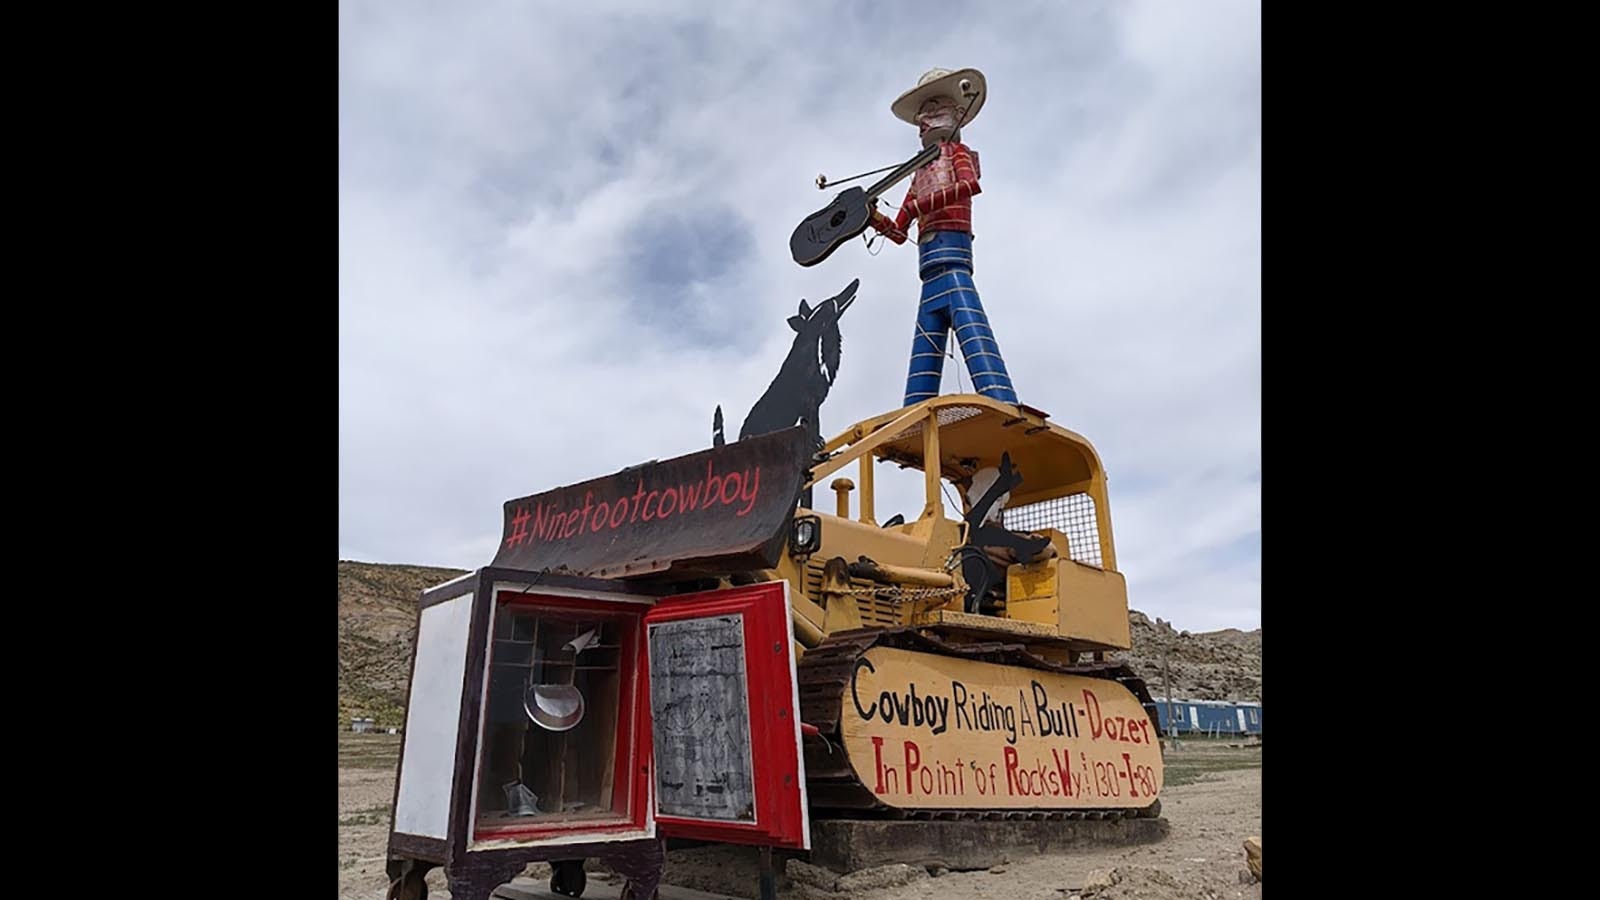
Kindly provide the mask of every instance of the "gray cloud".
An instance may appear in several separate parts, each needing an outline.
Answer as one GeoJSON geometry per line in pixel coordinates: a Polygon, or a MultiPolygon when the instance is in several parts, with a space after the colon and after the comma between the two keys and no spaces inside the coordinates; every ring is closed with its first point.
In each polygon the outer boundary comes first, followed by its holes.
{"type": "MultiPolygon", "coordinates": [[[[1135,606],[1191,629],[1258,625],[1260,502],[1260,19],[1258,3],[1029,3],[999,11],[952,3],[908,9],[883,4],[417,3],[343,1],[340,14],[340,556],[471,567],[492,556],[504,499],[706,446],[716,403],[737,423],[771,379],[792,335],[783,323],[799,298],[822,299],[859,276],[861,295],[846,317],[842,375],[822,413],[829,432],[899,405],[917,291],[914,249],[887,245],[872,257],[858,242],[812,270],[793,265],[785,244],[795,222],[830,199],[809,184],[819,170],[836,177],[902,160],[918,149],[914,131],[888,114],[888,104],[930,66],[982,68],[992,94],[963,137],[981,153],[984,191],[975,202],[977,281],[1022,398],[1094,441],[1108,467],[1119,558],[1135,606]]],[[[883,473],[879,512],[917,511],[919,485],[883,473]]],[[[971,383],[947,362],[945,391],[971,383]]]]}

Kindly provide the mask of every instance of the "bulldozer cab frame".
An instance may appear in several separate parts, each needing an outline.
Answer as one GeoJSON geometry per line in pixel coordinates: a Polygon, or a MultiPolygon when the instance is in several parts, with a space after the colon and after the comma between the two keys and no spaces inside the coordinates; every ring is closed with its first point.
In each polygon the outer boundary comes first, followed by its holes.
{"type": "Polygon", "coordinates": [[[1024,479],[1004,509],[1006,527],[1022,530],[1054,530],[1067,542],[1062,556],[1114,572],[1116,565],[1104,468],[1088,439],[1047,421],[1047,413],[1029,406],[1007,404],[974,394],[941,396],[859,422],[827,441],[822,450],[827,459],[812,468],[811,488],[851,463],[858,462],[858,521],[875,526],[873,462],[881,458],[925,473],[925,504],[917,520],[898,527],[909,534],[923,520],[944,518],[940,478],[960,487],[964,511],[971,503],[965,492],[975,472],[986,467],[997,467],[1006,452],[1024,479]]]}

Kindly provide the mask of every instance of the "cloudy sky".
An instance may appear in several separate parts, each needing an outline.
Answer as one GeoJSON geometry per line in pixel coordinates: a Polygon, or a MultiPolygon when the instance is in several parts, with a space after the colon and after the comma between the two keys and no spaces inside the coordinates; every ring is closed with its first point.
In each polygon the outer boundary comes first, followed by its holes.
{"type": "MultiPolygon", "coordinates": [[[[708,447],[712,408],[721,403],[733,431],[775,373],[793,335],[784,323],[802,298],[824,299],[859,277],[860,295],[844,319],[843,367],[821,415],[826,434],[900,405],[918,290],[913,247],[847,245],[813,269],[793,264],[786,243],[795,223],[833,198],[813,183],[903,161],[919,148],[914,128],[891,117],[889,103],[929,68],[977,67],[987,76],[990,97],[963,137],[981,155],[983,192],[974,202],[976,280],[1021,399],[1094,442],[1107,467],[1117,552],[1134,607],[1192,630],[1260,625],[1260,2],[1122,2],[724,3],[340,0],[340,559],[474,568],[493,558],[504,500],[708,447]]],[[[881,467],[879,514],[916,513],[921,486],[881,467]]],[[[945,392],[971,388],[963,365],[946,363],[945,392]]]]}

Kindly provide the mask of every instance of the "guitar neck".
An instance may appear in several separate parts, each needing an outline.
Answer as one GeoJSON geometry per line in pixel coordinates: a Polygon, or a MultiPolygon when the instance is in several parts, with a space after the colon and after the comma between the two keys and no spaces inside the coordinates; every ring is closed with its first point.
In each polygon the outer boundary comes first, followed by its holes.
{"type": "Polygon", "coordinates": [[[939,156],[941,151],[940,145],[936,143],[921,152],[874,184],[865,192],[869,204],[875,202],[879,195],[939,156]]]}

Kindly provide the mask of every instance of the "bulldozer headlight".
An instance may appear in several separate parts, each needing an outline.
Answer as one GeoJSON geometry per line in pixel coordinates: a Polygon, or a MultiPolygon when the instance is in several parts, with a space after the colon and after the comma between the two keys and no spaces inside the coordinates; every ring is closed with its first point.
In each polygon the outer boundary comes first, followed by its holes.
{"type": "Polygon", "coordinates": [[[820,519],[814,516],[796,517],[793,523],[790,544],[791,553],[806,554],[817,552],[820,548],[820,519]]]}

